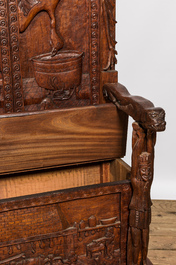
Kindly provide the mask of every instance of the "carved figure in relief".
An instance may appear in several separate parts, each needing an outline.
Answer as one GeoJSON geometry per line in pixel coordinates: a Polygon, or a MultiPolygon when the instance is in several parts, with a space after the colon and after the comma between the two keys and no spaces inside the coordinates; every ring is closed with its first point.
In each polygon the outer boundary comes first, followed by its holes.
{"type": "Polygon", "coordinates": [[[151,222],[151,206],[152,204],[150,196],[150,191],[153,178],[153,172],[152,167],[153,159],[152,154],[146,151],[147,145],[147,137],[145,132],[137,123],[133,123],[133,139],[132,146],[133,144],[132,164],[131,181],[133,189],[133,193],[131,202],[129,207],[130,209],[129,224],[130,228],[129,228],[128,251],[128,264],[131,265],[131,264],[136,265],[138,264],[140,253],[142,254],[142,264],[146,265],[147,259],[148,246],[149,238],[149,226],[151,222]],[[136,157],[138,158],[136,162],[136,157]]]}
{"type": "Polygon", "coordinates": [[[136,177],[132,178],[133,194],[132,200],[130,206],[130,216],[129,221],[132,239],[133,249],[133,264],[137,264],[139,256],[140,251],[142,251],[142,255],[143,261],[143,265],[146,265],[147,254],[149,237],[149,226],[151,222],[151,206],[152,204],[150,198],[150,190],[152,182],[151,165],[151,158],[149,153],[145,152],[139,156],[139,171],[136,177]],[[142,242],[142,250],[141,249],[141,240],[142,242]]]}
{"type": "Polygon", "coordinates": [[[52,1],[44,0],[39,0],[41,1],[35,0],[31,0],[28,2],[25,0],[19,0],[18,3],[19,20],[20,28],[20,32],[24,32],[34,18],[38,13],[42,11],[46,11],[48,14],[50,18],[51,22],[51,36],[50,34],[52,49],[52,56],[56,55],[59,50],[63,47],[64,43],[62,39],[58,34],[56,31],[56,25],[55,10],[60,0],[50,0],[52,1]]]}
{"type": "Polygon", "coordinates": [[[69,100],[73,95],[76,89],[80,86],[82,77],[82,63],[83,53],[76,51],[63,51],[57,52],[62,48],[64,44],[63,40],[56,31],[56,24],[55,11],[58,4],[61,0],[30,0],[29,2],[26,0],[20,0],[18,1],[20,32],[24,32],[37,14],[42,11],[46,11],[50,17],[51,23],[51,41],[52,51],[51,53],[41,54],[35,57],[31,58],[33,64],[33,68],[36,81],[39,87],[43,88],[47,90],[46,98],[43,99],[41,103],[41,109],[51,109],[59,105],[59,102],[65,100],[69,100]]]}
{"type": "Polygon", "coordinates": [[[0,264],[9,265],[33,265],[37,264],[44,265],[58,265],[62,264],[73,265],[100,265],[104,264],[109,265],[119,264],[118,262],[120,258],[120,249],[115,249],[115,230],[117,227],[117,221],[119,225],[119,222],[117,216],[111,218],[105,219],[100,219],[98,223],[96,216],[92,215],[87,220],[88,226],[85,226],[85,221],[81,220],[78,226],[76,222],[71,228],[64,216],[61,217],[63,226],[68,228],[64,228],[60,233],[59,238],[56,236],[55,240],[51,238],[37,240],[26,244],[25,242],[21,243],[19,248],[19,245],[14,245],[7,247],[6,251],[10,251],[7,255],[13,255],[13,257],[9,258],[6,257],[3,261],[1,260],[0,264]],[[77,255],[77,248],[79,249],[81,244],[85,244],[84,252],[80,255],[77,255]],[[83,239],[79,242],[80,235],[80,231],[82,230],[85,238],[86,238],[84,243],[83,239]],[[67,247],[67,252],[63,258],[63,252],[67,247]],[[63,239],[61,241],[61,234],[63,239]],[[18,254],[23,251],[24,253],[18,254]]]}
{"type": "Polygon", "coordinates": [[[115,237],[114,232],[114,228],[112,227],[110,227],[105,230],[105,236],[92,241],[92,242],[88,244],[86,248],[87,256],[88,261],[90,261],[90,264],[100,264],[98,265],[104,264],[109,265],[118,264],[114,262],[117,262],[118,258],[117,258],[115,253],[114,238],[115,237]]]}

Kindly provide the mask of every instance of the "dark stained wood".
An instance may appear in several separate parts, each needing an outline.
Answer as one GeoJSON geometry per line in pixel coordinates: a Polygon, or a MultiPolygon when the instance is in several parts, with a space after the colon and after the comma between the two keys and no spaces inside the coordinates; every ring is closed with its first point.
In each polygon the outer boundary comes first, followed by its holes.
{"type": "Polygon", "coordinates": [[[110,83],[103,86],[104,97],[114,103],[116,107],[131,116],[136,122],[133,123],[132,150],[132,157],[131,180],[133,191],[132,197],[129,208],[130,210],[129,222],[127,254],[127,264],[142,265],[152,264],[147,259],[149,240],[149,228],[151,221],[151,205],[150,190],[153,179],[154,163],[154,148],[156,141],[156,132],[164,131],[166,126],[165,117],[165,111],[161,108],[155,108],[152,102],[141,97],[135,96],[131,96],[127,89],[122,84],[116,84],[110,83]]]}
{"type": "Polygon", "coordinates": [[[115,84],[109,83],[111,84],[105,84],[104,87],[104,96],[111,101],[116,105],[118,109],[122,110],[129,115],[143,127],[150,130],[155,131],[164,131],[165,129],[166,124],[165,119],[165,111],[161,108],[155,108],[153,103],[150,101],[142,97],[136,96],[132,96],[124,86],[118,83],[119,84],[115,84]]]}
{"type": "Polygon", "coordinates": [[[125,153],[126,137],[126,116],[121,113],[117,113],[115,107],[111,103],[94,107],[86,107],[68,110],[44,112],[37,113],[29,115],[27,114],[19,114],[0,117],[1,137],[0,153],[2,158],[0,166],[0,173],[6,173],[34,169],[66,165],[70,164],[88,162],[123,157],[125,153]]]}
{"type": "Polygon", "coordinates": [[[56,265],[60,264],[81,265],[116,265],[152,265],[147,258],[151,204],[150,189],[153,179],[154,157],[154,149],[157,131],[165,131],[165,111],[161,108],[155,108],[151,102],[141,97],[131,96],[125,87],[119,84],[115,67],[116,61],[115,18],[116,0],[39,0],[0,0],[0,160],[1,190],[1,198],[37,193],[43,191],[54,191],[46,194],[0,201],[0,231],[1,235],[0,252],[0,264],[9,265],[23,264],[30,265],[56,265]],[[128,114],[136,121],[133,125],[132,164],[131,169],[122,162],[112,161],[125,155],[128,114]],[[23,185],[23,191],[12,192],[13,183],[18,179],[17,186],[13,187],[19,189],[19,179],[22,184],[26,177],[38,185],[42,182],[41,186],[33,191],[31,187],[26,191],[27,187],[23,185]],[[52,171],[56,175],[52,178],[56,185],[46,183],[47,177],[52,171]],[[78,186],[99,183],[106,183],[98,186],[78,188],[78,186]],[[56,188],[77,187],[71,190],[55,192],[56,188]],[[107,184],[114,181],[129,178],[130,174],[131,181],[107,184]],[[13,179],[10,192],[7,184],[13,179]],[[104,104],[106,100],[114,103],[116,107],[112,104],[104,104]],[[31,171],[31,173],[25,173],[21,179],[23,171],[31,171]],[[74,177],[77,173],[77,183],[74,177]]]}
{"type": "Polygon", "coordinates": [[[108,83],[118,83],[118,72],[114,70],[109,70],[111,71],[101,71],[101,83],[100,98],[100,103],[106,103],[106,100],[103,95],[103,86],[108,83]]]}
{"type": "Polygon", "coordinates": [[[0,39],[1,47],[0,68],[0,83],[2,83],[2,89],[0,99],[0,113],[24,112],[35,111],[46,109],[52,109],[99,104],[100,100],[100,72],[104,70],[114,70],[116,61],[115,38],[115,0],[95,0],[91,1],[87,0],[81,0],[78,5],[77,1],[44,0],[40,1],[36,0],[15,0],[13,1],[1,0],[0,27],[1,34],[0,39]]]}
{"type": "Polygon", "coordinates": [[[128,247],[128,264],[138,264],[139,260],[142,260],[142,264],[147,265],[147,258],[149,239],[149,226],[151,222],[151,206],[152,204],[150,196],[150,192],[151,186],[153,179],[153,171],[154,149],[156,134],[155,132],[149,134],[148,136],[144,129],[140,127],[138,123],[134,122],[133,125],[132,152],[132,161],[131,180],[133,191],[132,199],[129,206],[130,212],[129,222],[128,247]]]}
{"type": "MultiPolygon", "coordinates": [[[[117,63],[117,59],[116,58],[117,52],[115,48],[115,44],[117,43],[115,39],[115,24],[117,23],[115,19],[116,8],[116,4],[115,0],[102,0],[102,18],[104,22],[104,29],[106,38],[102,38],[103,45],[101,43],[102,47],[105,42],[106,42],[107,47],[108,51],[107,52],[108,58],[106,62],[106,64],[103,68],[103,70],[107,71],[108,70],[114,70],[115,68],[115,64],[117,63]]],[[[104,45],[104,50],[106,51],[106,49],[104,45]]],[[[105,53],[106,56],[106,52],[105,53]]]]}
{"type": "Polygon", "coordinates": [[[126,264],[126,247],[127,238],[128,208],[131,196],[131,187],[129,181],[119,183],[95,185],[93,186],[37,195],[15,199],[1,201],[0,206],[0,216],[1,220],[0,227],[1,238],[0,249],[0,264],[14,264],[22,262],[28,264],[38,264],[45,265],[47,260],[52,264],[88,264],[105,264],[114,265],[117,261],[122,265],[126,264]]]}

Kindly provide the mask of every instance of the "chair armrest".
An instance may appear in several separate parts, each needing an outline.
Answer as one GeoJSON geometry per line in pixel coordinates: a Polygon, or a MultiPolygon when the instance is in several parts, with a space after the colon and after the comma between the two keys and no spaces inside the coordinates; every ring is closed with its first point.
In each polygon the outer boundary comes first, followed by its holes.
{"type": "Polygon", "coordinates": [[[141,97],[130,95],[127,89],[123,85],[119,84],[110,83],[104,85],[103,88],[104,97],[115,104],[117,108],[123,111],[132,117],[135,121],[133,124],[132,147],[132,157],[131,180],[133,193],[129,208],[130,209],[129,220],[128,242],[127,265],[136,264],[141,264],[145,265],[149,264],[147,257],[148,248],[149,230],[151,219],[151,206],[152,204],[150,196],[150,191],[153,179],[154,159],[154,148],[156,141],[156,132],[164,131],[166,126],[165,117],[165,111],[161,108],[155,108],[152,102],[141,97]]]}
{"type": "Polygon", "coordinates": [[[124,86],[118,83],[114,84],[115,83],[108,83],[110,84],[105,84],[103,88],[104,97],[108,99],[116,105],[118,109],[122,110],[130,116],[142,126],[143,128],[152,130],[153,131],[164,131],[165,129],[166,124],[165,119],[165,111],[161,108],[156,108],[152,102],[142,97],[136,96],[132,96],[124,86]]]}

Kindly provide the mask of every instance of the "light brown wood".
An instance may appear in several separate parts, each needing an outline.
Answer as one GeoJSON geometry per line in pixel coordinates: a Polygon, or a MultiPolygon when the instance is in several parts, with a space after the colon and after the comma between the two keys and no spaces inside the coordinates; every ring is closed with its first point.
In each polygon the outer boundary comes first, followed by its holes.
{"type": "Polygon", "coordinates": [[[105,162],[101,164],[100,171],[100,182],[103,183],[110,182],[111,180],[110,168],[111,162],[105,162]]]}
{"type": "Polygon", "coordinates": [[[120,158],[115,161],[111,161],[107,162],[90,164],[82,166],[76,166],[67,168],[47,170],[41,171],[31,172],[5,176],[1,176],[0,183],[0,199],[4,199],[29,195],[65,189],[83,186],[96,184],[115,181],[120,180],[126,180],[126,172],[127,168],[125,163],[120,158]],[[114,164],[121,170],[114,172],[110,172],[112,164],[114,167],[114,164]],[[117,174],[125,174],[122,176],[117,174]]]}
{"type": "Polygon", "coordinates": [[[88,185],[96,184],[100,183],[100,167],[99,163],[94,165],[89,165],[62,169],[48,170],[39,172],[13,175],[11,176],[1,177],[0,184],[0,199],[3,199],[28,195],[64,189],[88,185]]]}
{"type": "Polygon", "coordinates": [[[0,126],[1,130],[0,135],[1,142],[0,149],[1,162],[0,167],[0,174],[4,173],[29,170],[50,167],[68,165],[101,160],[106,160],[121,157],[125,155],[126,135],[127,124],[126,121],[126,115],[117,112],[116,108],[111,104],[63,110],[45,111],[37,113],[25,114],[17,114],[1,116],[0,121],[0,126]]]}
{"type": "Polygon", "coordinates": [[[130,178],[131,167],[121,159],[115,159],[117,160],[112,161],[110,165],[110,171],[111,177],[111,181],[118,181],[128,179],[130,178]]]}
{"type": "Polygon", "coordinates": [[[173,265],[175,264],[176,256],[176,201],[167,201],[155,200],[154,202],[153,200],[152,215],[152,220],[150,234],[149,255],[148,255],[154,265],[173,265]]]}
{"type": "Polygon", "coordinates": [[[159,250],[149,250],[149,256],[152,261],[153,265],[175,265],[175,261],[176,257],[175,253],[173,251],[159,250]]]}

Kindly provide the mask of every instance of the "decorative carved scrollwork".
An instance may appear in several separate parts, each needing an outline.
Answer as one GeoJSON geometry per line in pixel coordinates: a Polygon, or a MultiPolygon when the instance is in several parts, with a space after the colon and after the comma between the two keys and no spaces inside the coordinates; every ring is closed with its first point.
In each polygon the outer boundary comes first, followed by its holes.
{"type": "Polygon", "coordinates": [[[0,24],[1,40],[1,46],[2,68],[2,72],[4,92],[4,109],[5,113],[20,112],[24,110],[23,96],[22,83],[21,71],[19,51],[19,42],[18,21],[17,4],[16,0],[11,1],[1,1],[0,24]]]}
{"type": "Polygon", "coordinates": [[[0,17],[0,29],[1,35],[0,33],[1,39],[1,46],[2,66],[2,75],[3,79],[4,95],[4,106],[5,112],[9,113],[13,112],[13,108],[12,85],[11,73],[10,54],[10,47],[9,42],[10,42],[9,38],[8,25],[7,20],[8,22],[8,13],[7,4],[6,2],[2,0],[0,3],[1,8],[0,17]]]}
{"type": "Polygon", "coordinates": [[[23,93],[22,82],[21,67],[20,62],[19,43],[19,38],[18,23],[19,23],[18,19],[17,0],[13,1],[11,0],[9,3],[9,11],[10,33],[11,50],[12,64],[12,70],[13,76],[12,74],[13,86],[13,90],[14,106],[14,110],[15,112],[19,112],[24,111],[24,106],[23,93]]]}
{"type": "Polygon", "coordinates": [[[99,59],[99,8],[98,1],[96,0],[91,0],[91,68],[91,82],[92,98],[92,102],[94,105],[99,103],[99,59]]]}

